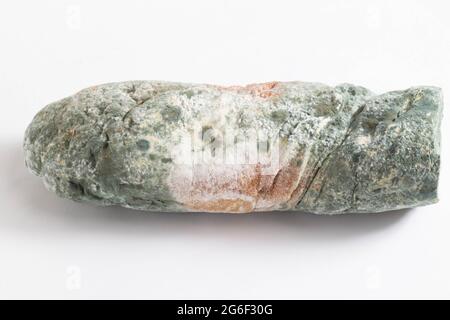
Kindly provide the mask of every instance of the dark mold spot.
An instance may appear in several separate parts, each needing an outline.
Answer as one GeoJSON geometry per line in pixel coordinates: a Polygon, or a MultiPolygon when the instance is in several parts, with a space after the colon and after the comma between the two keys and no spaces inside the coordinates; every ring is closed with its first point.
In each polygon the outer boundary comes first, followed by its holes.
{"type": "Polygon", "coordinates": [[[190,99],[193,95],[194,97],[194,92],[192,90],[188,90],[181,93],[186,96],[186,97],[190,99]]]}
{"type": "Polygon", "coordinates": [[[203,139],[206,135],[210,135],[213,129],[212,126],[208,125],[206,125],[202,127],[201,134],[200,138],[203,139]]]}
{"type": "Polygon", "coordinates": [[[94,169],[96,166],[97,161],[95,153],[91,148],[89,151],[89,158],[88,156],[89,161],[94,169]]]}
{"type": "Polygon", "coordinates": [[[105,135],[106,139],[104,143],[103,144],[103,150],[105,150],[109,147],[109,143],[110,139],[109,135],[106,133],[105,135]]]}
{"type": "Polygon", "coordinates": [[[358,153],[354,153],[352,156],[352,160],[354,163],[358,163],[360,161],[361,155],[358,153]]]}
{"type": "Polygon", "coordinates": [[[150,145],[149,141],[148,141],[144,139],[141,139],[137,141],[136,144],[139,150],[143,151],[147,151],[149,149],[150,145]]]}
{"type": "Polygon", "coordinates": [[[277,111],[273,111],[270,116],[273,121],[281,123],[285,121],[286,120],[288,116],[288,112],[284,110],[275,110],[277,111]]]}
{"type": "Polygon", "coordinates": [[[180,108],[175,106],[167,105],[161,112],[161,114],[164,120],[169,121],[176,121],[180,118],[181,114],[181,112],[180,108]]]}
{"type": "Polygon", "coordinates": [[[258,152],[267,153],[270,151],[270,145],[269,141],[265,140],[261,141],[258,141],[257,146],[257,150],[258,152]]]}
{"type": "Polygon", "coordinates": [[[396,144],[392,144],[389,148],[388,151],[389,155],[393,156],[394,155],[395,155],[397,150],[397,146],[396,144]]]}
{"type": "Polygon", "coordinates": [[[71,180],[69,182],[69,187],[72,192],[76,194],[83,195],[85,194],[85,190],[82,184],[71,180]]]}

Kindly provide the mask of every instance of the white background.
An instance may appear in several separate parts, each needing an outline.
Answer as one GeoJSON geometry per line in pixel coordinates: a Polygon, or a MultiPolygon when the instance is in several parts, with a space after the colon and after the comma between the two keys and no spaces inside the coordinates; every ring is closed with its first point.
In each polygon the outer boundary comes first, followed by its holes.
{"type": "Polygon", "coordinates": [[[323,82],[332,85],[349,82],[365,86],[378,93],[418,85],[442,86],[445,98],[450,97],[450,6],[448,1],[254,1],[167,1],[43,1],[11,1],[0,3],[0,133],[0,298],[345,298],[450,298],[450,184],[448,108],[444,109],[440,202],[431,206],[387,214],[338,216],[331,217],[286,213],[243,215],[207,214],[153,214],[118,208],[100,208],[60,199],[45,189],[41,181],[25,170],[21,146],[24,131],[36,112],[45,105],[88,86],[105,82],[143,79],[225,84],[244,84],[254,82],[299,80],[323,82]]]}

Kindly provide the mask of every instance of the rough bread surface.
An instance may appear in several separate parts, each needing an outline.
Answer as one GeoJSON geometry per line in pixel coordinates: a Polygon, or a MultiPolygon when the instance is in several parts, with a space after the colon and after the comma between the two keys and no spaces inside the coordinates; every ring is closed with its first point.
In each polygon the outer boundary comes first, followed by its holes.
{"type": "Polygon", "coordinates": [[[440,88],[418,87],[377,95],[362,87],[346,84],[332,87],[316,83],[294,82],[276,82],[238,86],[222,86],[151,81],[129,81],[91,87],[47,106],[36,115],[26,131],[24,146],[27,167],[35,174],[42,177],[47,188],[62,197],[74,200],[153,211],[196,211],[246,213],[256,211],[288,210],[305,211],[322,214],[334,214],[352,212],[378,212],[436,203],[440,161],[440,126],[443,102],[440,88]]]}

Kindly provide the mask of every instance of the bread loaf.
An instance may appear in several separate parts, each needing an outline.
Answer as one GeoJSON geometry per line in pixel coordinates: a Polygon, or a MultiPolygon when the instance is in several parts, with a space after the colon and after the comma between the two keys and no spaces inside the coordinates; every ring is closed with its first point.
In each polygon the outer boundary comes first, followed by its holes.
{"type": "Polygon", "coordinates": [[[324,214],[355,212],[377,212],[436,203],[440,160],[440,124],[442,113],[441,89],[433,87],[418,87],[377,95],[362,87],[346,84],[333,87],[316,83],[294,82],[274,82],[241,86],[225,86],[147,81],[130,81],[95,86],[48,105],[36,115],[26,131],[24,146],[27,167],[35,174],[42,177],[46,188],[65,198],[103,205],[115,205],[151,211],[191,211],[245,213],[258,211],[293,210],[324,214]]]}

